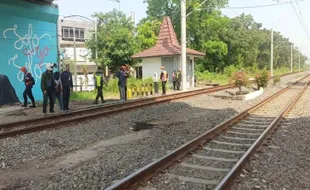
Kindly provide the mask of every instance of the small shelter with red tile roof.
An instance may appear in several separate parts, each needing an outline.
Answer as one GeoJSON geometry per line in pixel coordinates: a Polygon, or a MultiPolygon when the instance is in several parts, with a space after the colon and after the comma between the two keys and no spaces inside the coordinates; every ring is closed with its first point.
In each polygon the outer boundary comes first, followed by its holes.
{"type": "MultiPolygon", "coordinates": [[[[160,30],[156,45],[153,47],[145,50],[132,56],[133,59],[140,59],[142,60],[141,64],[142,68],[142,77],[145,78],[152,77],[155,71],[159,75],[161,71],[162,65],[169,74],[169,81],[172,81],[172,72],[177,69],[181,68],[181,47],[177,39],[175,31],[174,31],[170,17],[164,17],[160,30]]],[[[194,87],[194,58],[202,57],[206,54],[187,48],[186,52],[187,54],[187,65],[186,69],[187,87],[194,87]]]]}

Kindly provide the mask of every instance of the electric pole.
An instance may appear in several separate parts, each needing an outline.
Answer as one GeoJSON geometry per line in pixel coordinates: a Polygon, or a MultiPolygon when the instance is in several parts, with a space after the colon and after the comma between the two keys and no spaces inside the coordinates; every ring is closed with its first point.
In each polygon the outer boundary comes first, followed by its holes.
{"type": "Polygon", "coordinates": [[[270,73],[272,77],[273,75],[273,60],[274,46],[273,48],[274,45],[274,41],[273,43],[274,38],[273,40],[274,35],[274,31],[272,26],[271,35],[271,53],[270,68],[270,73]]]}
{"type": "Polygon", "coordinates": [[[186,82],[187,84],[186,77],[186,42],[186,0],[181,0],[181,60],[182,78],[182,89],[183,91],[186,90],[186,82]]]}
{"type": "MultiPolygon", "coordinates": [[[[75,77],[74,79],[75,87],[77,87],[77,65],[76,50],[76,30],[74,26],[73,31],[74,35],[73,33],[74,37],[74,73],[75,77]]],[[[75,88],[76,90],[78,89],[76,88],[75,88]]]]}
{"type": "Polygon", "coordinates": [[[299,72],[300,70],[300,50],[299,52],[299,72]]]}
{"type": "Polygon", "coordinates": [[[291,44],[291,73],[293,73],[293,44],[291,44]]]}

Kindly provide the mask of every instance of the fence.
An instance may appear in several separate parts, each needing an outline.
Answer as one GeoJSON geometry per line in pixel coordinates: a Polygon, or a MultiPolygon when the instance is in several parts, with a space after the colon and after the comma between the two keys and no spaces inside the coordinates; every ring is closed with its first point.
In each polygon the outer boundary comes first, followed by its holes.
{"type": "Polygon", "coordinates": [[[127,91],[127,99],[131,99],[137,97],[150,96],[154,94],[153,91],[153,84],[142,84],[141,87],[128,88],[127,91]]]}

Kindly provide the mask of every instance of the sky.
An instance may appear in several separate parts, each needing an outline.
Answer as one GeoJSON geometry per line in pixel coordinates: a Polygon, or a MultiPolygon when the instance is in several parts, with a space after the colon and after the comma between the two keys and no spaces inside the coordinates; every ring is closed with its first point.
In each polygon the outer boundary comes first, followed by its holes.
{"type": "MultiPolygon", "coordinates": [[[[273,26],[274,30],[279,31],[286,37],[287,37],[294,43],[296,47],[300,48],[301,52],[310,59],[310,11],[308,11],[310,6],[310,0],[303,0],[298,2],[299,7],[294,3],[297,13],[302,15],[304,21],[309,34],[309,38],[306,34],[295,13],[291,4],[277,5],[277,6],[258,8],[245,8],[239,9],[238,7],[265,5],[273,4],[277,3],[277,0],[229,0],[229,8],[223,9],[223,14],[232,17],[238,16],[242,13],[250,14],[254,17],[255,21],[263,24],[263,27],[269,29],[273,26]]],[[[114,9],[118,9],[120,5],[112,0],[57,0],[56,2],[59,6],[61,16],[65,16],[77,14],[91,18],[91,15],[95,12],[108,12],[114,9]]],[[[143,3],[143,0],[121,0],[120,7],[121,11],[125,12],[129,16],[133,11],[135,14],[135,20],[137,24],[142,18],[146,17],[146,4],[143,3]]],[[[287,2],[291,0],[279,0],[279,2],[287,2]]]]}

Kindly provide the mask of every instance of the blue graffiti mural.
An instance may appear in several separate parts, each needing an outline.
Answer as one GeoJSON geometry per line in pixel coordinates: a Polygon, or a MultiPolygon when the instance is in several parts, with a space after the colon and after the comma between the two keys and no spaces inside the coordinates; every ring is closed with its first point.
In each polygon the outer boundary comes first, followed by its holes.
{"type": "Polygon", "coordinates": [[[36,81],[36,84],[32,90],[37,101],[42,99],[42,93],[40,89],[40,81],[42,73],[45,71],[45,64],[49,62],[57,62],[58,47],[57,44],[58,37],[57,36],[57,31],[58,9],[54,7],[41,5],[19,0],[3,0],[0,4],[0,55],[1,59],[0,66],[0,74],[5,74],[9,79],[16,92],[19,99],[22,100],[22,93],[24,89],[23,74],[20,70],[20,68],[25,66],[27,69],[33,76],[36,81]]]}

